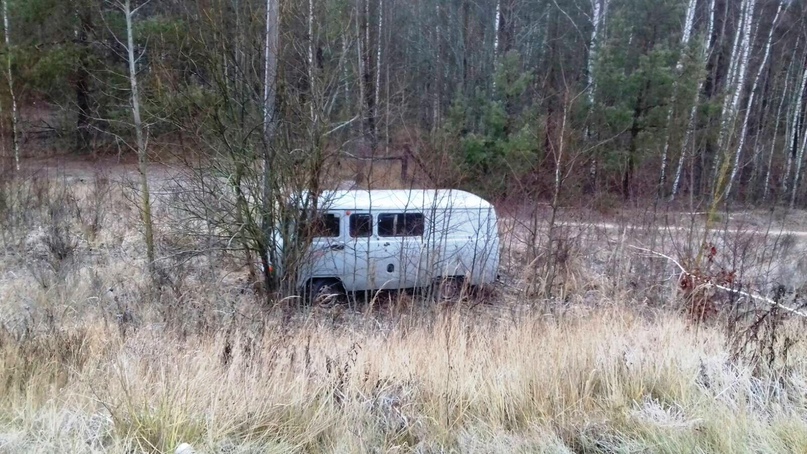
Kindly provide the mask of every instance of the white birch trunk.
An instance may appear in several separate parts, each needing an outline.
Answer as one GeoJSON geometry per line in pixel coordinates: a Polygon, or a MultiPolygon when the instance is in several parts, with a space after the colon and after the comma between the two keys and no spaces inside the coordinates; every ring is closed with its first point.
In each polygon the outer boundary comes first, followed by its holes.
{"type": "MultiPolygon", "coordinates": [[[[762,61],[755,76],[749,96],[745,111],[745,115],[740,133],[733,166],[727,186],[726,191],[728,197],[731,193],[732,187],[739,170],[743,146],[744,146],[750,117],[753,107],[757,89],[761,75],[765,68],[769,59],[773,36],[775,30],[783,7],[782,3],[779,3],[777,11],[770,28],[766,43],[762,61]]],[[[743,63],[747,64],[748,49],[752,46],[749,42],[744,57],[747,60],[743,63]]],[[[740,92],[743,85],[739,85],[737,91],[740,92]]]]}
{"type": "MultiPolygon", "coordinates": [[[[684,138],[681,147],[681,154],[676,169],[670,200],[674,200],[680,187],[680,183],[689,142],[694,134],[695,122],[700,94],[703,88],[704,79],[702,76],[698,81],[697,88],[694,93],[694,97],[684,138]]],[[[711,0],[709,8],[709,12],[707,30],[704,40],[701,62],[706,68],[711,51],[711,38],[714,30],[715,12],[715,0],[711,0]]]]}
{"type": "Polygon", "coordinates": [[[440,29],[441,11],[440,2],[436,2],[436,9],[435,42],[435,60],[433,80],[434,87],[433,106],[433,112],[432,131],[435,132],[438,130],[440,121],[440,103],[441,89],[440,67],[442,63],[441,60],[441,27],[440,29]]]}
{"type": "Polygon", "coordinates": [[[590,46],[587,64],[587,84],[586,93],[590,105],[593,105],[595,89],[594,70],[594,66],[596,62],[598,47],[599,30],[600,30],[602,10],[602,5],[601,0],[592,0],[592,32],[590,42],[590,46]]]}
{"type": "MultiPolygon", "coordinates": [[[[724,153],[728,159],[728,143],[732,135],[744,86],[750,48],[753,13],[756,0],[744,0],[742,6],[740,27],[737,31],[736,37],[741,39],[738,46],[735,38],[735,44],[731,59],[729,79],[726,89],[732,95],[725,98],[721,114],[721,126],[718,141],[718,153],[715,158],[714,176],[715,190],[721,190],[720,185],[724,178],[719,174],[726,163],[721,161],[720,154],[722,150],[727,149],[724,153]]],[[[719,198],[724,195],[714,192],[719,198]]]]}
{"type": "Polygon", "coordinates": [[[802,167],[805,152],[805,148],[807,148],[807,128],[802,128],[802,143],[799,149],[796,159],[796,165],[791,192],[790,207],[792,210],[795,206],[797,194],[801,177],[802,167]]]}
{"type": "MultiPolygon", "coordinates": [[[[593,111],[596,91],[596,81],[594,75],[594,68],[598,54],[601,29],[603,25],[608,3],[608,0],[592,0],[592,31],[588,56],[587,67],[587,82],[586,93],[589,105],[589,117],[593,111]]],[[[596,185],[597,171],[598,165],[597,158],[595,155],[591,160],[589,167],[589,180],[593,186],[596,185]]],[[[592,135],[589,121],[586,121],[584,136],[589,141],[592,135]]]]}
{"type": "Polygon", "coordinates": [[[377,38],[376,61],[376,76],[374,100],[374,104],[378,110],[380,99],[381,76],[382,70],[382,53],[383,19],[383,11],[384,5],[383,0],[378,0],[378,31],[377,38]]]}
{"type": "Polygon", "coordinates": [[[786,134],[786,145],[784,148],[787,159],[785,169],[782,180],[782,193],[786,194],[788,191],[793,158],[793,149],[795,140],[792,135],[798,126],[798,121],[795,112],[795,108],[788,118],[792,120],[788,122],[786,134]]]}
{"type": "MultiPolygon", "coordinates": [[[[794,149],[789,155],[789,167],[791,162],[795,157],[795,171],[793,177],[793,182],[791,190],[790,209],[794,208],[798,191],[800,184],[805,148],[807,148],[807,128],[805,128],[804,122],[799,123],[798,119],[802,118],[802,106],[801,101],[804,95],[804,90],[805,86],[803,81],[802,91],[799,98],[798,107],[794,114],[794,135],[796,134],[796,125],[800,126],[800,130],[802,137],[802,142],[797,153],[795,151],[796,141],[794,136],[793,145],[794,149]]],[[[805,74],[804,79],[807,79],[807,68],[805,68],[805,74]]]]}
{"type": "MultiPolygon", "coordinates": [[[[494,72],[498,64],[499,33],[499,27],[501,11],[501,0],[497,0],[496,5],[495,15],[494,22],[494,35],[493,52],[493,56],[494,72]]],[[[495,77],[494,79],[494,87],[495,85],[495,77]]]]}
{"type": "Polygon", "coordinates": [[[153,228],[150,200],[150,194],[147,173],[148,165],[146,141],[140,111],[140,99],[136,68],[135,47],[133,36],[133,16],[137,9],[133,11],[129,0],[125,0],[122,5],[125,16],[127,35],[127,53],[130,85],[131,91],[131,104],[136,140],[136,149],[138,157],[138,166],[141,190],[141,206],[145,240],[147,251],[147,258],[148,266],[151,276],[155,278],[154,269],[155,262],[153,228]]]}
{"type": "Polygon", "coordinates": [[[790,68],[787,73],[781,99],[777,110],[775,126],[768,157],[765,176],[763,186],[763,194],[762,201],[764,202],[768,199],[772,162],[776,144],[776,136],[780,126],[781,115],[786,97],[787,97],[789,86],[790,68]]]}
{"type": "Polygon", "coordinates": [[[310,98],[309,100],[310,116],[312,123],[312,131],[316,119],[315,108],[314,104],[317,97],[315,75],[314,46],[314,32],[313,28],[314,22],[314,0],[309,0],[308,3],[309,8],[308,17],[308,64],[309,94],[310,98]]]}
{"type": "MultiPolygon", "coordinates": [[[[727,79],[726,86],[729,87],[733,86],[735,77],[738,59],[738,54],[740,47],[742,32],[744,27],[748,0],[742,0],[739,13],[739,20],[736,29],[730,57],[729,68],[727,75],[727,79]]],[[[725,103],[729,102],[730,97],[726,97],[725,103]]],[[[727,23],[723,23],[724,30],[727,23]]],[[[728,8],[728,3],[726,7],[728,8]]]]}
{"type": "MultiPolygon", "coordinates": [[[[273,262],[281,259],[274,256],[276,247],[272,231],[274,223],[273,208],[273,194],[272,177],[273,167],[272,140],[274,136],[276,123],[274,118],[276,97],[277,62],[279,46],[279,9],[278,0],[266,0],[265,7],[264,52],[264,67],[262,121],[264,142],[263,147],[262,201],[261,214],[262,231],[269,255],[268,260],[273,262]]],[[[268,285],[271,281],[265,271],[264,278],[268,285]]]]}
{"type": "Polygon", "coordinates": [[[266,0],[265,36],[264,37],[264,55],[263,112],[263,130],[265,139],[269,142],[274,132],[274,116],[276,92],[276,78],[279,29],[278,5],[277,0],[266,0]]]}
{"type": "Polygon", "coordinates": [[[783,180],[783,193],[787,193],[789,187],[788,182],[790,178],[793,160],[797,152],[797,137],[802,125],[801,117],[803,106],[802,100],[807,86],[807,68],[802,70],[802,76],[799,90],[795,94],[795,107],[790,128],[790,132],[786,149],[787,155],[787,161],[785,174],[783,180]]]}
{"type": "Polygon", "coordinates": [[[363,38],[361,32],[361,15],[362,13],[361,2],[366,0],[357,0],[356,9],[357,14],[356,23],[356,43],[358,63],[357,68],[358,70],[357,75],[359,90],[359,98],[358,103],[361,121],[360,120],[362,135],[364,136],[367,132],[365,129],[365,91],[364,79],[363,38]]]}
{"type": "Polygon", "coordinates": [[[675,103],[678,96],[678,92],[679,86],[677,81],[680,76],[683,69],[683,57],[688,48],[691,37],[697,0],[689,0],[688,6],[686,11],[684,27],[682,32],[681,47],[681,54],[676,64],[676,78],[674,84],[672,97],[666,120],[666,131],[662,154],[660,176],[659,186],[657,196],[662,197],[666,183],[670,135],[670,128],[671,130],[675,103]]]}
{"type": "Polygon", "coordinates": [[[2,0],[4,32],[4,38],[6,49],[7,79],[12,105],[12,135],[15,165],[16,170],[20,171],[20,144],[18,126],[18,115],[16,98],[16,94],[14,88],[12,69],[12,53],[10,47],[10,30],[8,8],[8,0],[2,0]]]}
{"type": "MultiPolygon", "coordinates": [[[[344,65],[342,71],[343,71],[342,78],[343,76],[344,93],[346,100],[349,100],[350,95],[349,82],[349,74],[348,65],[344,65]]],[[[342,59],[347,58],[348,52],[348,46],[347,33],[346,31],[342,33],[342,59]]]]}

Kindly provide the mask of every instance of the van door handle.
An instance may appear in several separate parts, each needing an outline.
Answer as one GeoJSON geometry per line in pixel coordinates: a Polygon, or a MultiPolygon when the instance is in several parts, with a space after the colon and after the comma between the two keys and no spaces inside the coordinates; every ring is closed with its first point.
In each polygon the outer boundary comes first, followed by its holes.
{"type": "Polygon", "coordinates": [[[389,246],[391,244],[388,242],[386,242],[382,245],[385,247],[389,246]]]}
{"type": "Polygon", "coordinates": [[[339,251],[346,249],[344,244],[334,244],[329,247],[330,250],[339,251]]]}

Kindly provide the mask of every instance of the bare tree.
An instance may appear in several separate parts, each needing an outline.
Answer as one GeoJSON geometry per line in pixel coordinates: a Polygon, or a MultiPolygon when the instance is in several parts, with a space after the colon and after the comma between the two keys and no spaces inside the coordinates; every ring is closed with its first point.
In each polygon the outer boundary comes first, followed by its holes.
{"type": "Polygon", "coordinates": [[[140,181],[142,218],[144,226],[144,235],[148,267],[152,277],[155,277],[155,263],[154,238],[151,207],[148,177],[148,157],[147,144],[140,112],[141,106],[136,66],[137,59],[135,55],[135,46],[133,32],[133,17],[148,1],[133,9],[130,0],[125,0],[118,4],[125,16],[127,39],[126,47],[128,63],[128,73],[131,90],[131,107],[136,139],[135,145],[138,158],[138,168],[140,181]]]}
{"type": "MultiPolygon", "coordinates": [[[[277,71],[277,60],[279,45],[279,13],[278,0],[266,0],[266,11],[264,45],[263,118],[263,142],[262,197],[262,214],[261,221],[263,234],[267,247],[259,248],[264,272],[263,277],[267,287],[271,288],[276,283],[270,273],[270,261],[277,264],[279,259],[275,255],[276,247],[274,239],[274,225],[275,215],[273,208],[273,163],[272,142],[275,130],[275,106],[277,71]]],[[[313,0],[309,0],[310,21],[313,21],[313,0]]],[[[313,49],[309,47],[309,56],[313,65],[313,49]]],[[[313,73],[310,73],[312,88],[313,88],[313,73]]],[[[309,23],[309,34],[313,25],[309,23]]],[[[312,38],[309,35],[309,46],[312,38]]]]}

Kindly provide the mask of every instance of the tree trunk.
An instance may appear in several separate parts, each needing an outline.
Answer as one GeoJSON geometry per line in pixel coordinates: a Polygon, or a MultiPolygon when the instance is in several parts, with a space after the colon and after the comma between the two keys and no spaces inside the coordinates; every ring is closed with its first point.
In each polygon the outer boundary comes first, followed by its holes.
{"type": "Polygon", "coordinates": [[[378,30],[377,39],[376,60],[375,89],[374,104],[377,110],[380,103],[381,73],[382,73],[382,47],[383,25],[383,14],[384,4],[383,0],[378,0],[378,30]]]}
{"type": "Polygon", "coordinates": [[[718,151],[715,158],[713,181],[713,196],[718,200],[725,196],[724,189],[725,177],[722,173],[726,165],[721,163],[720,152],[726,156],[722,159],[730,159],[729,147],[737,116],[741,97],[743,91],[752,40],[751,34],[754,8],[757,0],[743,0],[739,24],[735,37],[726,89],[730,95],[726,96],[721,113],[721,125],[718,140],[718,151]]]}
{"type": "Polygon", "coordinates": [[[641,128],[639,123],[643,107],[645,91],[648,87],[650,81],[640,93],[635,104],[632,119],[632,124],[630,130],[630,140],[626,168],[623,177],[622,186],[623,198],[626,202],[631,199],[632,195],[633,176],[635,168],[635,163],[637,148],[637,141],[641,128]]]}
{"type": "Polygon", "coordinates": [[[372,56],[369,21],[370,15],[369,0],[363,0],[364,10],[359,20],[360,26],[360,39],[364,40],[360,47],[361,51],[361,59],[363,94],[365,131],[366,139],[369,139],[369,143],[371,154],[374,154],[377,146],[377,135],[375,117],[375,106],[374,101],[375,97],[373,88],[372,56]]]}
{"type": "Polygon", "coordinates": [[[802,70],[802,76],[799,88],[795,94],[794,104],[795,106],[790,129],[790,134],[787,146],[788,156],[785,174],[783,180],[783,193],[787,194],[789,187],[788,182],[790,178],[793,161],[797,158],[799,140],[804,118],[803,100],[807,86],[807,65],[802,70]]]}
{"type": "Polygon", "coordinates": [[[148,268],[152,279],[156,279],[155,266],[154,240],[149,187],[147,175],[148,164],[146,143],[140,111],[140,100],[137,76],[133,34],[133,16],[137,10],[131,10],[130,0],[125,0],[123,5],[126,23],[129,78],[131,90],[131,105],[136,137],[136,149],[138,157],[138,166],[141,190],[141,206],[147,255],[148,268]]]}
{"type": "MultiPolygon", "coordinates": [[[[357,83],[359,91],[359,98],[357,103],[359,114],[361,121],[359,122],[360,136],[359,146],[361,153],[365,153],[364,147],[365,147],[368,134],[367,127],[365,97],[365,91],[369,90],[365,85],[364,72],[365,74],[364,63],[364,46],[362,29],[364,22],[362,5],[365,0],[356,0],[356,39],[357,61],[357,83]]],[[[359,166],[362,166],[364,161],[360,161],[359,166]]]]}
{"type": "MultiPolygon", "coordinates": [[[[700,96],[704,83],[704,76],[698,79],[697,89],[694,91],[693,102],[690,112],[684,138],[681,145],[681,152],[676,170],[673,186],[671,191],[670,200],[674,200],[678,192],[683,171],[684,162],[686,157],[686,152],[695,130],[695,123],[700,96]]],[[[712,51],[712,35],[714,30],[715,12],[715,0],[710,1],[707,31],[704,38],[703,48],[701,62],[706,67],[712,51]]]]}
{"type": "MultiPolygon", "coordinates": [[[[734,180],[736,178],[740,165],[741,156],[747,132],[750,115],[753,107],[756,93],[761,75],[767,64],[773,39],[773,34],[778,23],[778,20],[782,11],[783,6],[780,2],[777,11],[772,23],[768,36],[762,61],[754,79],[745,111],[745,115],[739,137],[739,142],[735,154],[735,158],[732,171],[730,175],[726,190],[726,196],[730,196],[734,180]]],[[[745,58],[747,63],[747,56],[748,50],[747,48],[745,58]]],[[[738,86],[738,90],[742,90],[742,86],[738,86]]],[[[749,49],[752,44],[748,44],[749,49]]]]}
{"type": "MultiPolygon", "coordinates": [[[[499,40],[501,13],[501,0],[497,0],[496,5],[494,21],[493,46],[493,68],[494,74],[498,66],[499,50],[499,40]]],[[[495,77],[493,80],[493,86],[495,89],[495,77]]]]}
{"type": "Polygon", "coordinates": [[[675,102],[678,96],[679,85],[677,82],[683,70],[683,55],[687,52],[692,31],[697,0],[689,0],[688,6],[685,15],[685,22],[682,34],[681,45],[681,55],[676,64],[676,78],[673,84],[673,91],[671,105],[668,109],[666,123],[666,131],[662,154],[659,184],[657,192],[657,198],[661,198],[664,194],[667,177],[668,154],[669,150],[670,130],[672,127],[675,102]]]}
{"type": "MultiPolygon", "coordinates": [[[[588,103],[588,116],[586,120],[584,135],[586,141],[591,142],[592,138],[591,116],[593,112],[595,100],[596,84],[594,73],[594,69],[597,58],[599,47],[600,30],[604,19],[604,12],[607,8],[608,0],[592,0],[592,14],[591,18],[592,26],[592,31],[589,43],[589,48],[586,65],[587,77],[586,95],[588,103]]],[[[590,158],[588,178],[584,187],[585,192],[591,194],[596,191],[597,181],[597,170],[598,164],[596,154],[590,158]]],[[[592,155],[597,151],[592,149],[592,155]]]]}
{"type": "Polygon", "coordinates": [[[315,70],[314,47],[314,0],[309,0],[308,3],[309,10],[308,15],[308,63],[309,101],[310,118],[312,122],[312,127],[315,120],[315,99],[317,99],[318,95],[316,91],[315,70]]]}
{"type": "MultiPolygon", "coordinates": [[[[263,153],[262,198],[263,198],[261,219],[263,234],[268,251],[260,251],[264,272],[264,281],[268,289],[275,288],[278,282],[276,276],[271,276],[269,262],[276,264],[280,262],[280,258],[276,254],[277,246],[274,239],[273,180],[273,164],[272,141],[274,137],[276,123],[274,118],[276,98],[277,63],[279,44],[279,13],[278,0],[266,0],[266,10],[264,44],[263,118],[263,153]]],[[[313,53],[309,49],[310,65],[313,65],[313,53]]]]}
{"type": "MultiPolygon", "coordinates": [[[[797,39],[788,69],[785,77],[784,86],[776,116],[776,120],[769,152],[763,185],[763,193],[762,202],[767,201],[770,190],[770,181],[772,172],[773,158],[776,147],[776,137],[778,133],[782,115],[783,108],[788,95],[790,85],[791,73],[795,66],[796,60],[796,51],[800,40],[797,39]]],[[[789,137],[789,131],[787,117],[787,111],[785,114],[785,122],[786,126],[785,137],[789,137]]]]}
{"type": "Polygon", "coordinates": [[[440,112],[441,86],[442,82],[441,75],[442,55],[441,19],[441,7],[438,1],[436,7],[434,43],[435,55],[433,66],[433,81],[432,132],[436,133],[440,126],[440,112]]]}
{"type": "Polygon", "coordinates": [[[12,104],[12,136],[16,171],[20,171],[20,142],[18,126],[18,114],[16,96],[12,71],[12,54],[10,42],[10,32],[8,8],[8,0],[2,0],[5,45],[6,47],[7,81],[12,104]]]}
{"type": "Polygon", "coordinates": [[[462,88],[463,94],[467,95],[469,91],[469,67],[468,56],[470,49],[470,41],[469,16],[470,18],[469,9],[469,0],[462,0],[461,8],[462,22],[462,41],[463,45],[462,50],[462,61],[461,65],[462,77],[462,88]]]}
{"type": "Polygon", "coordinates": [[[90,12],[85,8],[79,9],[78,5],[76,11],[76,16],[79,22],[76,31],[76,37],[80,54],[77,64],[75,87],[75,91],[77,112],[75,146],[75,151],[79,153],[85,153],[89,152],[91,147],[90,116],[90,105],[89,88],[91,75],[87,67],[89,63],[87,54],[90,50],[88,34],[93,28],[90,12]]]}

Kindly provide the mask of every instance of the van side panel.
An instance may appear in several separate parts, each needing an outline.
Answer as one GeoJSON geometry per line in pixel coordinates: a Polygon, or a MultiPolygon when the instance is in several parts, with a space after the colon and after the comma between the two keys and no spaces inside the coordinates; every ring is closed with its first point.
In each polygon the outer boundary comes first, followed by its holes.
{"type": "Polygon", "coordinates": [[[423,266],[426,272],[422,274],[433,280],[438,278],[459,276],[464,277],[473,285],[487,284],[495,281],[499,259],[499,245],[496,216],[493,208],[461,209],[433,210],[430,218],[429,233],[424,244],[423,266]]]}

